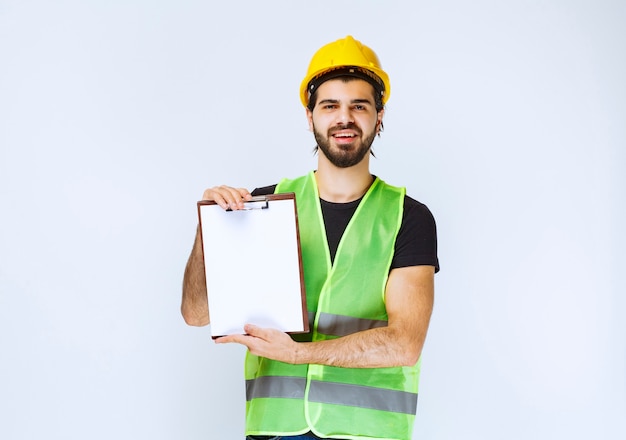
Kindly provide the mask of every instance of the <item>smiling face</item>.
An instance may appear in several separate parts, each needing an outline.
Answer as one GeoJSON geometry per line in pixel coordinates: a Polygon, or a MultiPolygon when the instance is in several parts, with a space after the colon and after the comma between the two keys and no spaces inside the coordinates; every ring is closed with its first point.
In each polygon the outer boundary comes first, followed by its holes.
{"type": "Polygon", "coordinates": [[[315,97],[316,101],[313,111],[306,110],[310,128],[313,132],[319,148],[324,156],[336,167],[345,168],[353,166],[361,162],[368,153],[375,137],[379,130],[384,110],[376,111],[374,99],[374,88],[365,80],[349,78],[339,78],[326,81],[317,89],[315,97]]]}

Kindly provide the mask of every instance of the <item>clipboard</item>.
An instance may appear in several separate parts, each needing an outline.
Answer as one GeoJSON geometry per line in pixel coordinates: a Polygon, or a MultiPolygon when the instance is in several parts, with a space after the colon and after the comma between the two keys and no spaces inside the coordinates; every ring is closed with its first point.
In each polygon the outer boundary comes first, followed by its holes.
{"type": "Polygon", "coordinates": [[[309,327],[296,206],[294,192],[253,197],[251,201],[245,203],[243,210],[225,210],[212,201],[197,201],[209,307],[211,335],[213,339],[230,334],[244,334],[243,326],[248,323],[264,327],[274,328],[289,333],[308,333],[309,327]]]}

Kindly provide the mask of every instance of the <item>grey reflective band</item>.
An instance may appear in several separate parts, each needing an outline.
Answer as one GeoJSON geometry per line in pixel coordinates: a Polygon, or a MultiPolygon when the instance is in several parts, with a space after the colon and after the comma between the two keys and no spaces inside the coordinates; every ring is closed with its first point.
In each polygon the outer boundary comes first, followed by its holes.
{"type": "MultiPolygon", "coordinates": [[[[309,392],[309,401],[314,402],[372,409],[414,415],[416,411],[418,394],[382,388],[330,382],[311,381],[309,392]]],[[[303,399],[306,382],[304,378],[280,376],[266,376],[246,381],[246,397],[248,401],[257,398],[294,398],[303,399]]]]}
{"type": "Polygon", "coordinates": [[[388,322],[384,320],[377,320],[357,318],[341,315],[337,315],[325,313],[321,313],[317,325],[317,332],[323,334],[337,336],[344,336],[368,329],[383,327],[387,326],[388,322]]]}
{"type": "Polygon", "coordinates": [[[246,400],[248,401],[254,398],[290,398],[303,399],[305,393],[306,379],[301,377],[279,376],[263,376],[250,380],[246,380],[246,400]]]}
{"type": "Polygon", "coordinates": [[[309,401],[373,409],[399,413],[416,414],[417,404],[417,394],[389,389],[348,384],[313,381],[312,380],[309,393],[309,401]]]}

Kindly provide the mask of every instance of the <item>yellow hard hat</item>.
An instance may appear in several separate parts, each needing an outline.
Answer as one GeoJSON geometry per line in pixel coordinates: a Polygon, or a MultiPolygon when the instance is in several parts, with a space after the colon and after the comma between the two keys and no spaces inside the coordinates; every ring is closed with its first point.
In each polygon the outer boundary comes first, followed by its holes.
{"type": "Polygon", "coordinates": [[[382,69],[379,59],[373,50],[356,40],[350,35],[320,48],[314,55],[309,65],[307,73],[300,86],[300,97],[305,108],[312,93],[323,81],[330,79],[325,75],[333,72],[338,74],[333,76],[346,75],[360,77],[369,81],[374,85],[375,89],[380,90],[383,104],[390,98],[390,84],[388,75],[382,69]]]}

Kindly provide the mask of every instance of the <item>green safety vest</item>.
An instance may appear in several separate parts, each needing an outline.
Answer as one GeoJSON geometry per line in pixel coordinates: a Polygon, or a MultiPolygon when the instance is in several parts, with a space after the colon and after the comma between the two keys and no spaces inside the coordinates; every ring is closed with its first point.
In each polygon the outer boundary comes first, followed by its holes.
{"type": "MultiPolygon", "coordinates": [[[[293,365],[257,356],[247,353],[245,366],[246,388],[246,435],[298,435],[312,430],[317,436],[350,439],[411,439],[416,410],[420,362],[411,367],[369,368],[345,368],[313,364],[293,365]]],[[[312,173],[293,180],[283,180],[277,186],[276,193],[295,192],[296,198],[308,310],[310,318],[311,332],[305,335],[292,335],[296,341],[322,341],[336,338],[360,331],[388,325],[384,294],[394,250],[394,244],[402,219],[405,189],[389,186],[377,177],[363,198],[342,237],[333,264],[330,259],[315,177],[312,173]]]]}

